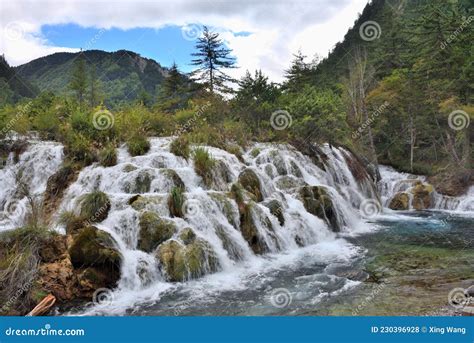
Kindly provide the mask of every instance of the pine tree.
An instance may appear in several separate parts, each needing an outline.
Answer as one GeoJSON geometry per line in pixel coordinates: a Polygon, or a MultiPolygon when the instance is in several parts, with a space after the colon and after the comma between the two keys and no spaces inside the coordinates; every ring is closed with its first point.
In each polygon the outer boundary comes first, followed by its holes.
{"type": "Polygon", "coordinates": [[[284,89],[287,89],[291,92],[296,92],[304,87],[305,84],[309,83],[312,69],[312,65],[304,61],[308,56],[304,56],[300,49],[294,56],[289,69],[285,71],[285,76],[287,80],[284,85],[284,89]]]}
{"type": "Polygon", "coordinates": [[[95,65],[92,65],[91,68],[90,72],[89,87],[89,104],[92,108],[96,106],[100,103],[102,97],[101,94],[101,86],[100,82],[97,78],[96,69],[95,65]]]}
{"type": "Polygon", "coordinates": [[[193,76],[197,77],[198,82],[199,81],[213,93],[216,91],[224,93],[228,93],[232,91],[228,86],[227,83],[236,81],[222,71],[224,69],[235,68],[236,59],[230,56],[231,50],[225,47],[223,41],[219,38],[219,34],[211,31],[204,25],[203,37],[199,37],[195,47],[199,51],[191,54],[197,59],[193,59],[191,65],[197,66],[199,68],[193,72],[193,76]]]}
{"type": "Polygon", "coordinates": [[[167,97],[175,97],[179,95],[183,90],[184,84],[185,86],[185,81],[183,75],[179,71],[177,64],[174,62],[169,71],[167,76],[164,81],[162,85],[162,96],[167,97]]]}
{"type": "Polygon", "coordinates": [[[76,93],[76,97],[81,107],[82,106],[86,92],[87,86],[86,63],[82,51],[74,63],[70,84],[70,88],[76,93]]]}

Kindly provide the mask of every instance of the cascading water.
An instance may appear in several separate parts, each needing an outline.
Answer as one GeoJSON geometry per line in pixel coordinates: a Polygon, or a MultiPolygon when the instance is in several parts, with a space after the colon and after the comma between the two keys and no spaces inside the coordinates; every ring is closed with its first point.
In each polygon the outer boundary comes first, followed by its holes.
{"type": "MultiPolygon", "coordinates": [[[[400,192],[405,192],[410,190],[414,186],[414,182],[418,181],[423,182],[427,182],[427,178],[423,176],[399,172],[390,167],[384,166],[380,166],[381,179],[378,185],[383,205],[387,207],[394,195],[400,192]]],[[[466,194],[459,197],[452,197],[440,194],[434,190],[431,196],[433,200],[430,209],[437,210],[445,210],[461,212],[467,214],[474,211],[474,186],[471,186],[468,190],[466,194]]]]}
{"type": "Polygon", "coordinates": [[[0,195],[0,206],[3,210],[0,214],[0,231],[17,228],[25,224],[26,218],[31,209],[31,202],[41,203],[43,194],[46,188],[48,178],[57,171],[63,160],[63,146],[57,143],[31,140],[26,142],[27,146],[26,150],[18,157],[18,161],[15,161],[15,155],[12,151],[8,156],[4,168],[0,170],[0,178],[1,182],[0,195]]]}
{"type": "MultiPolygon", "coordinates": [[[[204,294],[224,294],[226,290],[235,289],[247,292],[264,287],[278,287],[281,280],[291,280],[298,298],[312,304],[327,296],[337,294],[355,286],[359,283],[336,272],[350,261],[357,261],[363,253],[358,247],[346,241],[345,237],[373,229],[377,224],[367,222],[364,211],[358,211],[363,201],[381,202],[385,208],[396,193],[409,190],[413,186],[414,180],[426,181],[425,177],[399,173],[388,167],[380,166],[381,179],[376,187],[374,178],[367,173],[358,159],[346,149],[323,144],[317,162],[288,145],[264,143],[254,144],[240,159],[226,151],[212,147],[204,147],[216,161],[212,177],[212,184],[208,187],[195,172],[193,160],[175,156],[170,151],[171,138],[152,138],[150,151],[144,156],[131,157],[124,146],[118,149],[118,163],[112,167],[103,167],[95,164],[83,169],[74,183],[69,186],[52,220],[58,223],[61,212],[68,211],[78,213],[83,196],[97,190],[107,193],[111,204],[107,219],[93,226],[110,234],[115,240],[122,257],[121,277],[113,295],[114,303],[99,303],[81,310],[84,314],[121,314],[135,310],[140,314],[168,313],[160,308],[169,300],[173,298],[173,309],[185,307],[201,301],[204,294]],[[212,249],[215,266],[204,265],[205,276],[196,280],[190,278],[184,282],[169,282],[155,251],[146,252],[139,248],[140,234],[140,218],[144,212],[151,212],[173,223],[177,230],[169,240],[182,241],[181,235],[189,229],[212,249]],[[246,199],[251,204],[249,213],[255,226],[255,234],[251,241],[243,234],[241,208],[230,192],[232,186],[246,169],[255,174],[261,186],[262,201],[246,199]],[[312,189],[322,187],[332,201],[333,222],[310,213],[299,191],[304,188],[312,189]],[[171,216],[168,204],[169,195],[178,181],[184,186],[185,201],[182,218],[171,216]],[[296,277],[286,271],[309,268],[316,273],[296,277]],[[280,213],[271,210],[274,201],[281,205],[280,213]],[[160,304],[159,308],[154,307],[147,312],[146,306],[156,302],[160,304]]],[[[28,199],[18,195],[17,176],[35,197],[42,198],[48,178],[58,170],[63,160],[62,145],[49,142],[32,142],[16,163],[12,154],[0,174],[3,186],[0,192],[0,204],[5,210],[12,199],[26,207],[28,199]]],[[[473,186],[465,196],[457,198],[443,197],[435,192],[433,208],[473,212],[473,186]]],[[[10,229],[24,224],[26,213],[19,213],[0,222],[0,229],[10,229]]],[[[60,224],[56,224],[57,231],[65,230],[60,224]]]]}

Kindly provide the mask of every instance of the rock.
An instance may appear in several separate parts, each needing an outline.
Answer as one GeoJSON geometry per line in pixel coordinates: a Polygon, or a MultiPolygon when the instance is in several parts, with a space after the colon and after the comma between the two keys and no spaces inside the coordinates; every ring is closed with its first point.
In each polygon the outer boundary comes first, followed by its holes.
{"type": "Polygon", "coordinates": [[[223,160],[215,160],[215,163],[211,171],[212,181],[211,185],[213,189],[222,191],[227,190],[228,186],[226,185],[232,181],[232,174],[227,165],[223,160]]]}
{"type": "Polygon", "coordinates": [[[270,213],[276,217],[277,217],[279,222],[282,227],[285,223],[285,219],[283,211],[283,208],[281,204],[278,200],[274,199],[273,199],[268,202],[268,203],[264,205],[270,209],[270,213]]]}
{"type": "Polygon", "coordinates": [[[175,234],[177,230],[174,223],[172,221],[160,218],[156,213],[147,211],[141,214],[139,221],[140,230],[138,240],[138,248],[143,251],[148,252],[152,251],[160,244],[165,241],[169,239],[175,234]]]}
{"type": "Polygon", "coordinates": [[[129,193],[136,193],[141,194],[150,192],[151,183],[152,179],[148,172],[143,170],[138,173],[138,174],[134,181],[134,185],[126,187],[126,191],[129,193]]]}
{"type": "Polygon", "coordinates": [[[304,186],[299,189],[298,194],[299,199],[302,201],[305,208],[308,212],[324,220],[330,227],[334,232],[339,232],[341,228],[340,228],[335,209],[334,204],[328,193],[326,188],[322,186],[304,186]]]}
{"type": "Polygon", "coordinates": [[[127,173],[137,170],[138,168],[132,164],[128,164],[130,163],[126,164],[125,164],[122,170],[123,172],[127,173]]]}
{"type": "Polygon", "coordinates": [[[166,177],[170,179],[172,186],[169,188],[171,189],[174,187],[179,188],[185,190],[185,185],[184,183],[178,174],[174,170],[170,169],[165,169],[161,171],[166,177]]]}
{"type": "Polygon", "coordinates": [[[392,198],[389,204],[389,208],[393,210],[408,210],[409,208],[409,202],[410,198],[408,193],[404,192],[399,192],[392,198]]]}
{"type": "Polygon", "coordinates": [[[179,236],[180,238],[183,242],[186,245],[190,244],[195,240],[196,236],[194,232],[191,228],[185,228],[180,234],[179,236]]]}
{"type": "Polygon", "coordinates": [[[288,175],[286,176],[282,176],[277,179],[275,183],[276,183],[276,187],[277,187],[282,190],[289,190],[295,188],[300,187],[305,185],[305,182],[301,179],[296,178],[293,176],[288,175]]]}
{"type": "Polygon", "coordinates": [[[110,200],[106,194],[100,191],[96,191],[86,194],[81,200],[80,217],[87,221],[94,223],[97,222],[101,222],[106,219],[110,210],[111,206],[110,200]]]}
{"type": "Polygon", "coordinates": [[[474,184],[474,173],[473,169],[464,170],[460,169],[459,170],[441,173],[437,175],[429,177],[428,180],[434,187],[438,193],[449,196],[461,196],[467,193],[468,189],[474,184]]]}
{"type": "Polygon", "coordinates": [[[161,262],[161,267],[169,281],[175,282],[179,282],[201,277],[203,275],[217,271],[219,267],[217,257],[208,243],[201,239],[196,239],[190,244],[184,245],[174,240],[170,240],[161,244],[157,251],[157,259],[161,262]]]}
{"type": "Polygon", "coordinates": [[[64,256],[67,251],[67,246],[66,237],[58,234],[53,234],[50,238],[42,243],[38,253],[40,257],[42,262],[48,263],[54,262],[60,259],[64,258],[64,256]]]}
{"type": "MultiPolygon", "coordinates": [[[[225,193],[220,193],[212,192],[207,194],[212,198],[214,202],[225,216],[228,222],[237,229],[239,229],[239,214],[237,208],[234,206],[232,201],[228,197],[233,197],[232,193],[228,195],[225,193]]],[[[235,186],[234,189],[235,191],[235,186]]]]}
{"type": "Polygon", "coordinates": [[[239,183],[241,184],[244,189],[251,193],[255,197],[255,201],[259,202],[263,200],[262,189],[260,181],[256,173],[251,169],[248,168],[241,172],[238,178],[239,183]]]}
{"type": "Polygon", "coordinates": [[[39,289],[46,293],[51,293],[61,302],[73,300],[78,296],[80,292],[78,288],[76,273],[72,264],[69,258],[66,258],[50,263],[41,264],[39,268],[36,292],[39,289]]]}
{"type": "Polygon", "coordinates": [[[431,207],[431,202],[432,198],[431,195],[433,192],[433,187],[429,184],[424,184],[420,181],[415,184],[415,186],[409,190],[413,195],[413,199],[412,204],[413,208],[417,210],[423,210],[431,207]]]}
{"type": "Polygon", "coordinates": [[[158,196],[143,196],[139,195],[137,196],[133,196],[129,201],[130,206],[137,211],[140,211],[145,209],[149,207],[153,207],[159,204],[163,204],[167,201],[168,197],[158,196]]]}
{"type": "Polygon", "coordinates": [[[122,261],[122,257],[120,253],[116,248],[116,243],[112,236],[106,232],[91,226],[83,229],[75,236],[69,249],[69,253],[72,264],[76,269],[82,268],[93,267],[100,273],[106,274],[111,280],[118,281],[120,277],[120,269],[122,261]]]}
{"type": "Polygon", "coordinates": [[[249,203],[244,206],[241,212],[240,221],[242,226],[240,227],[243,238],[248,242],[251,248],[255,254],[262,254],[268,252],[269,248],[266,243],[259,234],[255,221],[254,217],[252,214],[252,208],[253,204],[249,203]]]}

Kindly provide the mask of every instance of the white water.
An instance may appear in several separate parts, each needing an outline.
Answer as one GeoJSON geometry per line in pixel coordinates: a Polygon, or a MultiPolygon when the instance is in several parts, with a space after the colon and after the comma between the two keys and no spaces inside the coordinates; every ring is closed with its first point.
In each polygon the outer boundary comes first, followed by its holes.
{"type": "MultiPolygon", "coordinates": [[[[361,216],[359,209],[364,200],[382,201],[385,206],[395,193],[410,188],[412,183],[406,179],[423,178],[397,172],[387,167],[380,167],[382,179],[379,185],[379,194],[369,180],[357,181],[351,172],[347,160],[353,157],[347,150],[324,145],[322,149],[327,156],[324,171],[315,165],[311,160],[288,145],[256,144],[245,152],[242,163],[235,155],[213,147],[205,147],[220,164],[220,172],[216,172],[212,190],[205,187],[193,167],[193,161],[177,157],[168,151],[171,138],[155,138],[150,140],[151,150],[144,156],[131,157],[123,146],[118,151],[118,162],[116,166],[106,168],[96,165],[89,166],[81,171],[77,180],[68,189],[56,214],[56,219],[62,211],[78,211],[81,196],[95,190],[105,191],[111,201],[111,209],[106,220],[95,226],[113,235],[123,256],[121,279],[113,294],[114,302],[89,307],[84,314],[122,314],[140,304],[156,302],[171,291],[184,287],[190,300],[202,294],[257,286],[269,281],[271,272],[324,262],[330,265],[347,262],[363,253],[359,248],[347,242],[344,236],[372,230],[374,226],[361,216]],[[165,281],[155,256],[137,249],[140,213],[128,204],[129,199],[136,194],[136,180],[149,178],[150,191],[141,195],[149,200],[144,210],[154,211],[162,217],[173,221],[179,229],[174,238],[178,237],[182,229],[191,227],[197,236],[209,243],[217,256],[220,268],[217,273],[183,283],[170,283],[165,281]],[[252,210],[260,238],[267,244],[269,253],[256,256],[240,233],[240,220],[237,205],[226,193],[245,168],[253,168],[261,181],[264,201],[255,205],[252,210]],[[336,234],[320,219],[307,212],[297,196],[297,188],[303,185],[322,185],[327,187],[335,206],[338,224],[342,227],[342,233],[336,234]],[[174,170],[185,184],[185,195],[192,210],[182,218],[171,218],[167,204],[168,193],[174,185],[167,170],[174,170]],[[285,222],[282,226],[265,205],[271,199],[278,199],[284,208],[285,222]],[[223,235],[229,244],[223,245],[223,235]],[[273,229],[268,228],[269,220],[273,229]]],[[[46,142],[38,142],[29,147],[16,165],[11,158],[0,174],[3,185],[0,191],[0,204],[4,209],[8,200],[15,199],[16,186],[11,176],[23,169],[23,177],[33,194],[41,196],[45,189],[48,177],[57,171],[62,161],[62,145],[46,142]]],[[[436,195],[435,208],[472,212],[473,187],[465,197],[449,199],[436,195]]],[[[25,213],[9,217],[9,222],[0,223],[0,228],[7,229],[19,226],[25,221],[25,213]]],[[[357,282],[342,278],[341,291],[354,287],[357,282]]],[[[338,277],[328,272],[322,279],[333,280],[338,277]]]]}
{"type": "Polygon", "coordinates": [[[15,163],[14,158],[14,154],[11,152],[3,169],[0,169],[0,178],[1,182],[0,191],[0,226],[0,231],[4,230],[13,229],[24,225],[28,215],[31,211],[31,205],[29,199],[38,205],[41,204],[43,194],[45,191],[48,178],[57,171],[63,160],[63,147],[58,143],[29,140],[27,150],[19,156],[19,161],[15,163]]]}
{"type": "MultiPolygon", "coordinates": [[[[422,182],[427,182],[425,176],[411,174],[398,172],[390,167],[384,166],[380,166],[381,180],[378,185],[383,205],[387,207],[394,195],[399,192],[406,192],[410,195],[409,191],[413,185],[413,180],[418,180],[422,182]]],[[[466,194],[459,197],[451,197],[440,194],[434,191],[432,195],[432,204],[430,209],[437,210],[445,210],[464,213],[468,215],[474,213],[474,186],[471,186],[466,193],[466,194]]]]}

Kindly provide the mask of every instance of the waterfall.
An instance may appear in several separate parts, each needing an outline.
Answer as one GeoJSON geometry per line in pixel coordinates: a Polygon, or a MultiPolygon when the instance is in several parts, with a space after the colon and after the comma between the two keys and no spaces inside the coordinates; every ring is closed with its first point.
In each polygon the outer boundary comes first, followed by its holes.
{"type": "Polygon", "coordinates": [[[57,143],[32,140],[28,140],[26,149],[16,160],[15,154],[11,151],[2,170],[0,168],[0,178],[1,182],[0,195],[0,209],[4,209],[0,214],[0,231],[17,228],[25,224],[28,215],[31,211],[31,200],[36,204],[41,204],[43,194],[46,188],[48,178],[58,170],[63,160],[63,146],[57,143]]]}
{"type": "MultiPolygon", "coordinates": [[[[214,147],[202,146],[215,161],[211,184],[207,185],[195,171],[193,158],[185,159],[170,152],[170,144],[174,138],[150,138],[151,149],[146,155],[131,157],[124,145],[117,149],[118,160],[116,166],[106,167],[94,164],[82,169],[77,178],[66,190],[52,218],[54,228],[61,233],[65,230],[59,219],[62,212],[68,211],[78,214],[83,196],[94,191],[104,192],[110,200],[110,209],[106,219],[94,226],[112,235],[122,256],[121,277],[116,288],[123,309],[139,299],[139,294],[148,294],[149,299],[159,299],[162,293],[174,288],[176,283],[168,282],[155,249],[147,252],[140,248],[140,219],[144,212],[151,212],[171,223],[177,230],[163,244],[170,241],[183,242],[181,235],[191,229],[199,242],[204,242],[212,253],[212,260],[205,261],[205,273],[226,275],[264,268],[269,264],[287,263],[291,255],[306,253],[325,255],[322,251],[312,252],[312,246],[323,246],[333,258],[352,256],[351,244],[341,238],[374,229],[373,218],[360,209],[364,203],[381,204],[386,208],[396,193],[409,190],[416,181],[426,182],[426,177],[397,172],[390,167],[380,166],[381,179],[376,186],[376,177],[371,174],[361,160],[347,149],[326,144],[320,146],[314,156],[306,156],[289,144],[255,143],[238,156],[214,147]],[[256,176],[261,187],[261,199],[251,198],[246,192],[247,218],[242,216],[242,209],[231,191],[232,185],[239,181],[244,171],[256,176]],[[167,198],[178,182],[182,186],[185,198],[184,215],[175,218],[170,211],[167,198]],[[309,209],[305,199],[317,193],[331,203],[331,212],[316,215],[318,208],[309,209]],[[245,234],[242,229],[245,220],[251,220],[256,230],[245,234]]],[[[0,230],[11,229],[23,225],[26,219],[27,197],[19,193],[18,180],[27,186],[29,194],[41,199],[45,191],[48,178],[58,170],[63,160],[63,148],[59,143],[32,141],[16,162],[12,152],[4,168],[0,170],[2,185],[0,192],[0,208],[8,209],[10,202],[15,201],[14,211],[1,218],[0,230]]],[[[455,198],[446,197],[434,192],[433,208],[472,212],[474,191],[472,186],[466,196],[455,198]]],[[[191,275],[186,282],[193,282],[191,275]]]]}
{"type": "MultiPolygon", "coordinates": [[[[399,192],[405,192],[410,190],[414,185],[415,181],[427,182],[427,178],[423,176],[399,172],[392,168],[387,166],[381,166],[380,171],[382,178],[378,184],[382,202],[386,208],[394,196],[399,192]]],[[[432,196],[432,203],[429,209],[440,210],[444,210],[462,212],[474,212],[474,186],[471,186],[468,190],[466,194],[458,197],[453,197],[440,194],[434,190],[432,196]]],[[[407,193],[411,196],[410,192],[407,193]]]]}

